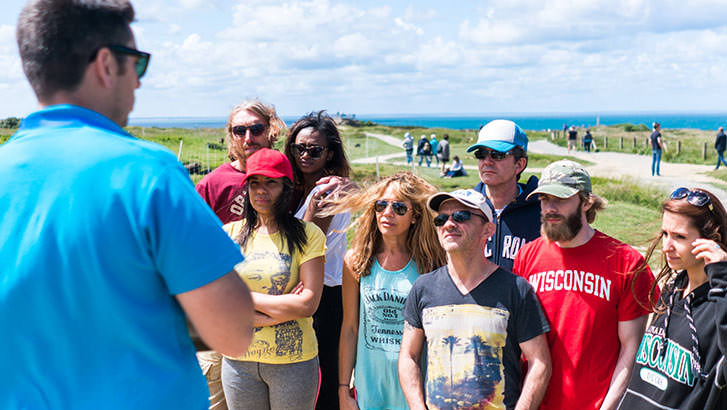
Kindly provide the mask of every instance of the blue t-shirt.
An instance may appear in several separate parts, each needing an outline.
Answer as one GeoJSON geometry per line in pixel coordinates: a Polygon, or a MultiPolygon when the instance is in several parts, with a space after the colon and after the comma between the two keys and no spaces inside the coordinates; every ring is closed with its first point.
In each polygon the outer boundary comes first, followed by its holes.
{"type": "Polygon", "coordinates": [[[405,267],[397,271],[384,270],[375,259],[369,274],[360,278],[359,326],[354,381],[356,387],[358,404],[361,410],[384,409],[392,410],[409,409],[399,383],[397,362],[400,349],[404,321],[402,310],[407,296],[413,284],[419,275],[416,264],[412,258],[405,267]]]}
{"type": "Polygon", "coordinates": [[[0,409],[55,409],[208,408],[208,389],[196,360],[194,347],[189,337],[183,312],[174,295],[207,285],[231,270],[242,258],[237,247],[222,230],[220,222],[195,191],[187,173],[170,151],[156,144],[136,139],[104,116],[85,108],[58,104],[29,115],[18,132],[0,148],[0,316],[0,409]]]}

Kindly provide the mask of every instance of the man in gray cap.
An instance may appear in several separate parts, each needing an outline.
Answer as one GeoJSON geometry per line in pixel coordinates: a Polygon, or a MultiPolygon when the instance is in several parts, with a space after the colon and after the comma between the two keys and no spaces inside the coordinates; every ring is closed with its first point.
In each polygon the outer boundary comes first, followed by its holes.
{"type": "Polygon", "coordinates": [[[450,192],[440,192],[429,198],[428,207],[438,213],[434,220],[439,240],[447,255],[447,265],[417,279],[406,300],[403,311],[405,321],[399,360],[399,377],[402,389],[411,409],[425,408],[425,396],[427,408],[450,408],[454,402],[459,409],[490,404],[494,408],[537,408],[546,389],[550,373],[550,358],[544,333],[550,329],[532,288],[527,282],[486,259],[484,253],[486,241],[494,232],[493,216],[485,197],[472,189],[450,192]],[[420,358],[425,342],[427,346],[426,381],[423,375],[420,358]],[[527,359],[529,368],[524,376],[520,364],[521,353],[527,359]]]}
{"type": "Polygon", "coordinates": [[[529,194],[537,187],[538,181],[537,177],[531,176],[525,185],[517,182],[528,164],[527,152],[528,138],[524,131],[514,122],[507,120],[493,120],[480,129],[477,142],[468,148],[466,152],[473,152],[478,161],[478,169],[481,182],[476,185],[474,189],[487,197],[487,202],[495,216],[496,232],[487,243],[486,256],[494,263],[508,270],[512,270],[513,262],[520,247],[540,236],[540,204],[537,198],[528,198],[529,194]]]}
{"type": "Polygon", "coordinates": [[[540,199],[542,211],[542,236],[520,249],[514,264],[514,272],[528,280],[536,292],[552,328],[547,336],[552,358],[553,376],[540,409],[614,409],[627,385],[648,314],[648,292],[653,281],[653,277],[641,254],[631,247],[594,229],[590,224],[594,222],[597,212],[605,208],[605,201],[593,193],[589,173],[579,164],[565,159],[551,164],[543,171],[538,188],[529,195],[540,199]],[[634,281],[633,273],[640,269],[647,270],[634,281]]]}

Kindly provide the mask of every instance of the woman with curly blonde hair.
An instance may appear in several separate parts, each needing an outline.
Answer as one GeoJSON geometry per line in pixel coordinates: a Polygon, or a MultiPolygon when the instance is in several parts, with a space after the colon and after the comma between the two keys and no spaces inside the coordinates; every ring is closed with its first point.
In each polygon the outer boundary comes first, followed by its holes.
{"type": "Polygon", "coordinates": [[[339,358],[339,401],[342,409],[371,408],[404,409],[408,407],[398,382],[397,361],[403,328],[402,308],[411,286],[420,274],[430,272],[446,263],[444,252],[438,241],[433,221],[433,215],[426,206],[426,199],[437,191],[431,184],[409,172],[401,172],[384,179],[367,189],[348,195],[328,212],[338,212],[341,208],[363,212],[356,222],[357,228],[351,247],[345,256],[343,270],[343,321],[340,339],[339,358]],[[350,386],[352,371],[355,371],[356,399],[350,386]]]}

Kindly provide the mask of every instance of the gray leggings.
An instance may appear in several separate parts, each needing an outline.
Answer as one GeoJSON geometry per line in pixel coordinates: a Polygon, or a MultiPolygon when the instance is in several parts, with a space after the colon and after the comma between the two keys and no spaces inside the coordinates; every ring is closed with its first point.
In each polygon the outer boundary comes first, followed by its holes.
{"type": "Polygon", "coordinates": [[[269,364],[254,362],[239,361],[223,358],[222,365],[222,383],[229,410],[284,410],[293,409],[310,410],[314,409],[318,386],[318,357],[304,362],[288,364],[269,364]]]}

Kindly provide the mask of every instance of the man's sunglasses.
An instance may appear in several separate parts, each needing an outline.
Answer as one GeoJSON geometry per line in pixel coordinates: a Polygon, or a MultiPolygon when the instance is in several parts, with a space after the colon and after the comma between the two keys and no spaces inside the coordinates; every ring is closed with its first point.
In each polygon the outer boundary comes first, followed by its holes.
{"type": "Polygon", "coordinates": [[[479,160],[484,160],[489,156],[495,161],[500,161],[506,158],[507,156],[512,154],[512,151],[503,152],[492,150],[484,149],[480,148],[474,152],[474,156],[479,160]]]}
{"type": "Polygon", "coordinates": [[[233,126],[231,129],[233,135],[239,138],[244,138],[246,134],[247,130],[249,130],[252,136],[257,137],[263,134],[265,130],[266,126],[262,124],[254,124],[249,126],[241,126],[243,125],[233,126]]]}
{"type": "Polygon", "coordinates": [[[320,158],[322,154],[327,148],[322,146],[314,145],[292,144],[291,147],[293,153],[301,157],[307,152],[310,157],[315,159],[320,158]]]}
{"type": "Polygon", "coordinates": [[[676,200],[686,198],[687,202],[693,206],[700,207],[711,204],[711,201],[709,197],[705,192],[693,190],[684,187],[680,187],[671,193],[670,198],[672,200],[676,200]]]}
{"type": "Polygon", "coordinates": [[[457,223],[462,223],[470,220],[472,216],[477,216],[481,218],[487,222],[486,217],[466,210],[454,211],[450,216],[450,214],[441,213],[433,219],[433,222],[436,227],[440,227],[444,225],[448,221],[451,216],[452,220],[457,223]]]}
{"type": "Polygon", "coordinates": [[[384,212],[388,205],[391,204],[393,210],[396,214],[401,216],[405,215],[408,211],[408,206],[402,202],[394,201],[389,202],[382,200],[378,200],[374,202],[374,208],[375,212],[380,213],[384,212]]]}
{"type": "Polygon", "coordinates": [[[135,65],[136,74],[138,79],[141,79],[144,75],[147,69],[150,59],[150,53],[144,52],[131,48],[123,46],[117,45],[109,45],[108,48],[112,51],[116,53],[128,55],[133,56],[137,58],[135,65]]]}

